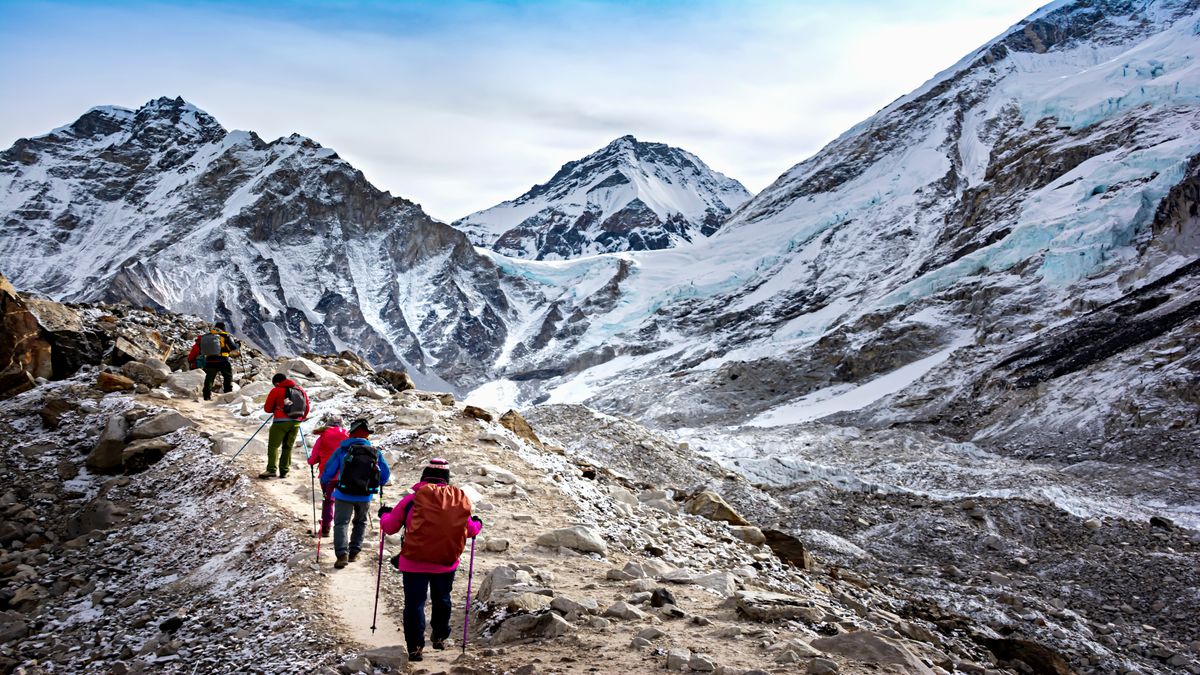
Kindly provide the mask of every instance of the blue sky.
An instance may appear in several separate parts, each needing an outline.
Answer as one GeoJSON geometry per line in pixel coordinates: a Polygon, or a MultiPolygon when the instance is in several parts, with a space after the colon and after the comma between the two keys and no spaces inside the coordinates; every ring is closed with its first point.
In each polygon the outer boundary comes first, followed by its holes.
{"type": "Polygon", "coordinates": [[[835,2],[700,1],[696,2],[168,2],[0,2],[0,147],[69,122],[94,105],[114,104],[134,108],[155,96],[182,96],[215,116],[226,128],[255,130],[268,140],[298,131],[337,151],[380,187],[420,203],[435,217],[450,220],[515,196],[550,177],[558,167],[626,134],[683,147],[756,192],[843,131],[910,90],[1042,5],[1018,0],[846,0],[835,2]]]}

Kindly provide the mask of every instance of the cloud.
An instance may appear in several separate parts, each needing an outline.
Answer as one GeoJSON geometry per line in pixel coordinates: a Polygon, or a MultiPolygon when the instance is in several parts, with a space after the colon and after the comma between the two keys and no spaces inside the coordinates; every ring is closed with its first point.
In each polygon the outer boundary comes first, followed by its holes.
{"type": "Polygon", "coordinates": [[[626,133],[683,147],[757,191],[846,129],[954,62],[1035,8],[1035,4],[981,0],[971,3],[878,0],[831,4],[811,2],[574,2],[274,3],[0,5],[0,95],[18,104],[0,108],[0,145],[71,121],[91,105],[111,103],[133,107],[160,95],[181,95],[215,115],[227,128],[252,128],[268,139],[297,131],[335,149],[379,186],[423,204],[435,216],[450,220],[517,195],[571,161],[626,133]]]}

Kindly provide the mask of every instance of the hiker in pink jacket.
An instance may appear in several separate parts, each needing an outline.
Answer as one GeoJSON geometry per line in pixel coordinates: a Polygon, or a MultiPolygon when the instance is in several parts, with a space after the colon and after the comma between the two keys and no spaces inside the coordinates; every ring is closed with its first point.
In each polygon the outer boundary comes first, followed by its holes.
{"type": "Polygon", "coordinates": [[[479,517],[471,515],[471,503],[461,489],[450,485],[450,472],[447,460],[435,458],[423,470],[420,481],[412,486],[412,492],[404,497],[395,507],[380,507],[381,529],[387,534],[394,534],[404,527],[405,533],[401,553],[394,559],[397,569],[403,573],[404,599],[403,621],[405,637],[410,661],[421,661],[424,646],[425,620],[424,607],[427,595],[431,595],[431,609],[432,647],[443,650],[450,634],[451,594],[454,575],[467,538],[477,536],[483,527],[479,517]]]}
{"type": "MultiPolygon", "coordinates": [[[[340,417],[334,414],[326,414],[322,419],[321,426],[315,429],[313,433],[317,436],[307,461],[310,466],[318,465],[318,475],[323,473],[327,462],[337,449],[340,443],[349,437],[342,425],[340,417]]],[[[333,518],[333,510],[334,504],[332,493],[337,480],[321,483],[323,495],[320,530],[320,537],[328,536],[333,518]]]]}

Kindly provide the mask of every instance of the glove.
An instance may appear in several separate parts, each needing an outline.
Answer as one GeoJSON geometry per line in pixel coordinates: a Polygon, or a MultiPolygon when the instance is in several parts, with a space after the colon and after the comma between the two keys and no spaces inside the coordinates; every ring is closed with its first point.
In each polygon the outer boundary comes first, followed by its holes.
{"type": "Polygon", "coordinates": [[[477,516],[471,515],[470,520],[480,524],[482,527],[482,520],[477,516]]]}
{"type": "Polygon", "coordinates": [[[381,519],[385,514],[390,513],[393,509],[393,507],[387,506],[381,506],[378,512],[381,519]]]}

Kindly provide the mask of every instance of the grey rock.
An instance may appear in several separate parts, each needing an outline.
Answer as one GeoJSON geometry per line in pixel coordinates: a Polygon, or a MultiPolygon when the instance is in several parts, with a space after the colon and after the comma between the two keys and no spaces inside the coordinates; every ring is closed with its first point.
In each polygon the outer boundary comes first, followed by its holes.
{"type": "Polygon", "coordinates": [[[793,596],[778,593],[762,591],[741,591],[736,593],[736,609],[751,620],[768,622],[786,619],[800,619],[813,624],[822,621],[826,612],[810,601],[793,596]]]}
{"type": "Polygon", "coordinates": [[[385,646],[364,651],[360,655],[366,657],[374,667],[390,668],[394,671],[398,671],[404,668],[408,664],[407,649],[402,646],[385,646]]]}
{"type": "Polygon", "coordinates": [[[688,660],[688,668],[693,671],[700,672],[711,672],[715,670],[715,664],[711,657],[703,654],[695,654],[688,660]]]}
{"type": "Polygon", "coordinates": [[[669,649],[667,655],[667,670],[680,671],[686,669],[691,658],[691,650],[680,648],[669,649]]]}
{"type": "Polygon", "coordinates": [[[536,541],[538,545],[554,548],[563,547],[584,552],[594,552],[603,555],[607,553],[607,546],[597,531],[587,526],[573,526],[571,527],[558,529],[547,532],[538,537],[536,541]]]}
{"type": "Polygon", "coordinates": [[[166,383],[171,373],[170,368],[159,359],[149,359],[145,361],[131,361],[124,364],[121,368],[122,373],[134,381],[152,388],[160,386],[166,383]]]}
{"type": "Polygon", "coordinates": [[[625,602],[617,602],[610,606],[603,612],[603,616],[629,620],[641,620],[648,617],[645,613],[633,606],[625,602]]]}
{"type": "Polygon", "coordinates": [[[570,624],[557,614],[553,612],[546,612],[538,614],[523,614],[510,617],[503,622],[490,640],[490,644],[503,644],[519,641],[554,638],[567,634],[573,630],[570,624]]]}
{"type": "Polygon", "coordinates": [[[890,664],[900,666],[914,675],[932,675],[932,671],[915,655],[899,642],[868,631],[858,631],[812,640],[811,646],[828,654],[834,654],[865,663],[885,665],[890,664]]]}
{"type": "Polygon", "coordinates": [[[810,675],[833,675],[839,672],[839,668],[837,663],[831,660],[823,658],[816,658],[809,662],[807,673],[810,675]]]}
{"type": "Polygon", "coordinates": [[[185,398],[198,399],[202,392],[205,375],[202,370],[190,370],[192,371],[174,372],[169,376],[165,386],[172,393],[185,398]]]}
{"type": "Polygon", "coordinates": [[[195,422],[177,412],[172,411],[156,415],[140,422],[130,431],[129,438],[135,440],[159,437],[183,428],[196,426],[195,422]]]}
{"type": "Polygon", "coordinates": [[[732,573],[726,572],[713,572],[693,579],[692,583],[714,591],[723,597],[729,597],[735,593],[737,586],[737,578],[732,573]]]}
{"type": "Polygon", "coordinates": [[[123,415],[110,415],[100,436],[85,462],[88,468],[99,471],[111,471],[117,469],[121,466],[122,454],[128,432],[128,424],[123,415]]]}

